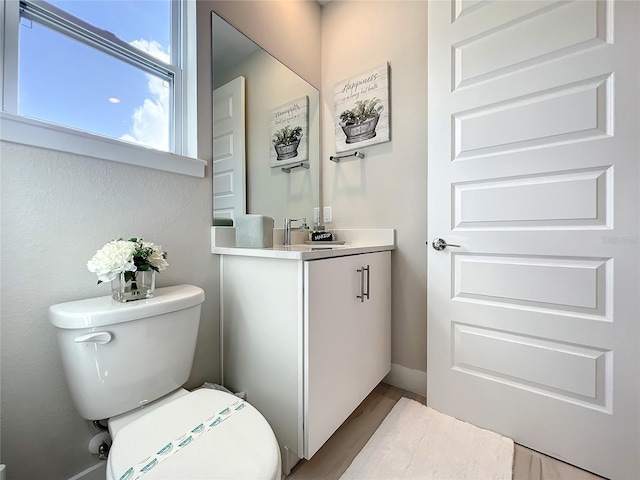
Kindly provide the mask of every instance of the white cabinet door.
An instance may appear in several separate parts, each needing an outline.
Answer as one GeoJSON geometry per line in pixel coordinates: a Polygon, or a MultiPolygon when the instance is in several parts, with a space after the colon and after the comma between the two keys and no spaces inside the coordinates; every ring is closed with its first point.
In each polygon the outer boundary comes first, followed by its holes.
{"type": "Polygon", "coordinates": [[[376,253],[305,262],[305,316],[304,333],[305,355],[304,366],[305,429],[304,458],[311,458],[342,423],[390,370],[390,252],[376,253]],[[367,292],[367,283],[369,296],[363,300],[356,297],[367,292]],[[368,270],[363,277],[358,270],[368,266],[368,270]]]}

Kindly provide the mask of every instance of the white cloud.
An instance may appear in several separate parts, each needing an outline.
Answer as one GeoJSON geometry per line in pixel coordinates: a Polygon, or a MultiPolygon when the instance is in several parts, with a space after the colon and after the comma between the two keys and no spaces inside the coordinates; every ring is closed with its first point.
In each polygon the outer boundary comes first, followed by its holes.
{"type": "MultiPolygon", "coordinates": [[[[146,98],[142,104],[136,108],[132,117],[132,126],[129,133],[122,136],[121,139],[132,142],[141,144],[165,151],[169,150],[170,88],[164,84],[163,80],[150,74],[146,74],[148,82],[148,91],[150,98],[146,98]]],[[[134,40],[131,45],[167,63],[170,61],[169,53],[164,51],[161,45],[157,41],[134,40]]]]}

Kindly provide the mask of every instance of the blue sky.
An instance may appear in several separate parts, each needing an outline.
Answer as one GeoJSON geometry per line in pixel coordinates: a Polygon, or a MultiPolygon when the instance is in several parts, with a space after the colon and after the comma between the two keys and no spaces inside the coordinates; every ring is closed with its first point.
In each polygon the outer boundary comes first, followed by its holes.
{"type": "MultiPolygon", "coordinates": [[[[123,62],[40,25],[22,20],[20,28],[19,89],[19,113],[80,129],[165,149],[168,136],[167,124],[169,104],[168,89],[159,78],[155,78],[123,62]]],[[[110,31],[121,39],[168,62],[170,31],[170,1],[88,0],[51,0],[50,3],[102,29],[110,31]]]]}

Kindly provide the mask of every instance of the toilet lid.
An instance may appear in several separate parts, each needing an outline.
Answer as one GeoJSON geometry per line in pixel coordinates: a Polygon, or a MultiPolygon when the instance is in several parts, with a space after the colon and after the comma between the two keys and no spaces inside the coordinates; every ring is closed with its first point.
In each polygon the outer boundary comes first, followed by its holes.
{"type": "MultiPolygon", "coordinates": [[[[240,402],[241,408],[217,422],[215,426],[203,431],[185,446],[160,459],[141,477],[145,480],[162,479],[280,479],[280,453],[277,441],[271,428],[262,415],[250,403],[240,402]]],[[[214,423],[208,419],[220,417],[219,413],[237,403],[239,399],[233,395],[221,391],[202,388],[168,403],[135,420],[121,429],[109,453],[107,468],[107,479],[118,480],[136,476],[126,475],[128,471],[146,459],[153,460],[154,456],[170,444],[178,445],[199,425],[209,426],[214,423]]]]}

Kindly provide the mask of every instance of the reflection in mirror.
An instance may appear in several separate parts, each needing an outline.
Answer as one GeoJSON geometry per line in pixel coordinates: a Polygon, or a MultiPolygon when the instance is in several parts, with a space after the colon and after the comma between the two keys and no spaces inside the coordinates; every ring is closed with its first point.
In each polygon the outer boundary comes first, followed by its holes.
{"type": "Polygon", "coordinates": [[[267,215],[275,218],[275,227],[282,227],[284,218],[307,218],[310,225],[313,220],[313,210],[319,203],[319,92],[313,87],[278,61],[217,15],[212,13],[214,113],[213,141],[214,225],[225,222],[215,220],[223,217],[232,219],[246,208],[246,213],[267,215]],[[308,98],[308,125],[305,149],[299,158],[305,162],[305,168],[291,168],[302,162],[285,154],[280,161],[274,152],[274,112],[302,98],[308,98]],[[224,123],[230,115],[230,105],[240,108],[244,102],[244,121],[234,127],[224,123]],[[235,94],[241,96],[230,102],[221,100],[235,94]],[[246,178],[246,194],[238,193],[244,186],[241,180],[246,178]],[[247,160],[230,160],[232,156],[243,157],[247,160]],[[238,139],[242,134],[242,123],[244,123],[244,141],[238,139]],[[290,172],[282,171],[284,166],[290,172]]]}

